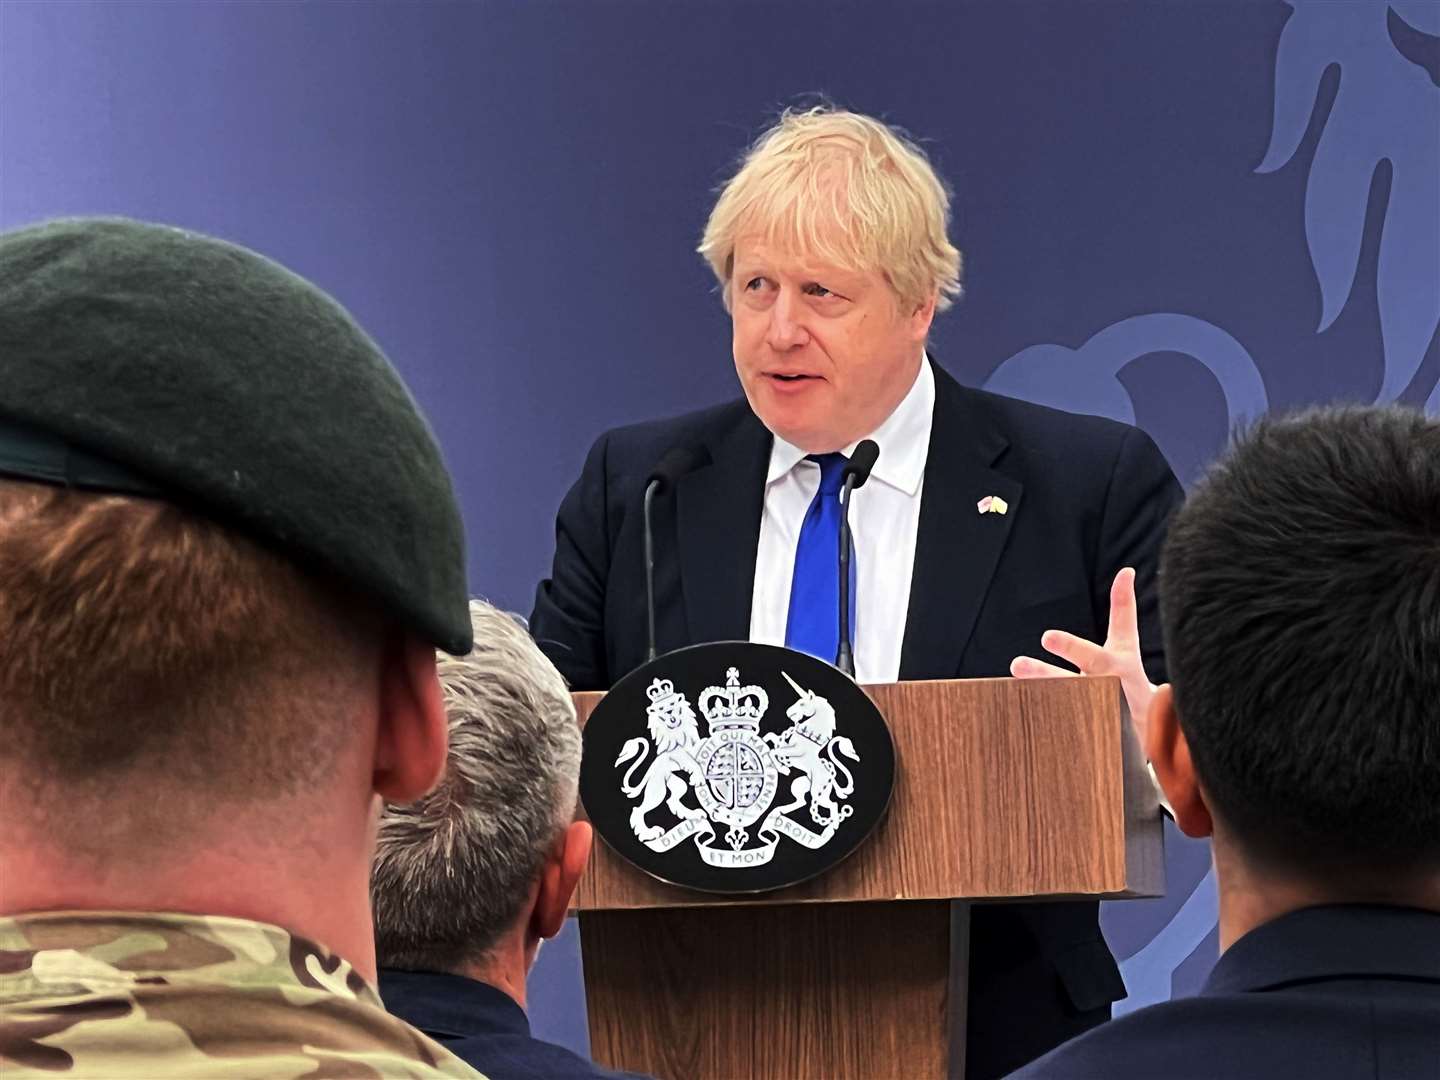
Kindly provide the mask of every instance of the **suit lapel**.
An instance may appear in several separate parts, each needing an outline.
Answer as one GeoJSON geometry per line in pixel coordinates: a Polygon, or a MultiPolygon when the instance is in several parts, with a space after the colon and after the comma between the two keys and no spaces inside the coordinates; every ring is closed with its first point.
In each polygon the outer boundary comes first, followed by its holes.
{"type": "Polygon", "coordinates": [[[676,508],[683,595],[690,643],[749,639],[751,599],[772,436],[747,408],[739,423],[709,446],[712,462],[682,477],[676,484],[676,508]]]}
{"type": "Polygon", "coordinates": [[[1024,485],[992,468],[1008,446],[1008,440],[956,381],[937,365],[935,410],[925,473],[910,596],[900,667],[901,679],[946,678],[956,674],[1020,504],[1024,485]],[[1008,505],[1006,514],[978,512],[977,502],[991,495],[1003,498],[1008,505]]]}

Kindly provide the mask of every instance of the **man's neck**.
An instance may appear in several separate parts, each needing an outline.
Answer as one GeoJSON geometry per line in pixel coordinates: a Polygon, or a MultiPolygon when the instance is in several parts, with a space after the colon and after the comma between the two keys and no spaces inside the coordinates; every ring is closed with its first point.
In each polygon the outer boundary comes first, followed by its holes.
{"type": "Polygon", "coordinates": [[[334,837],[321,844],[318,834],[277,836],[258,843],[241,842],[242,828],[180,852],[168,847],[132,860],[71,856],[40,843],[13,842],[10,836],[0,848],[0,917],[59,910],[153,912],[225,916],[270,924],[322,946],[347,960],[369,982],[375,982],[374,944],[368,890],[368,848],[363,837],[334,837]]]}
{"type": "Polygon", "coordinates": [[[1292,912],[1311,907],[1335,904],[1374,904],[1411,907],[1440,912],[1440,872],[1402,881],[1397,875],[1356,874],[1331,882],[1316,882],[1285,873],[1258,871],[1217,841],[1214,849],[1219,899],[1219,946],[1221,953],[1252,930],[1292,912]]]}
{"type": "MultiPolygon", "coordinates": [[[[922,374],[928,372],[929,356],[923,349],[918,356],[913,369],[907,378],[899,380],[905,389],[881,418],[863,429],[855,429],[835,437],[842,440],[833,445],[829,443],[806,446],[791,442],[773,430],[772,454],[767,483],[790,469],[797,462],[808,454],[836,452],[851,454],[859,442],[868,438],[877,438],[884,447],[895,441],[885,434],[888,430],[891,435],[907,435],[916,427],[913,416],[897,418],[897,414],[905,410],[910,399],[921,393],[920,386],[922,374]]],[[[929,416],[927,413],[925,427],[926,440],[924,445],[928,445],[928,430],[929,416]]],[[[933,400],[933,388],[929,394],[933,400]]]]}
{"type": "Polygon", "coordinates": [[[861,441],[868,438],[878,438],[916,389],[922,370],[928,362],[928,357],[922,346],[905,378],[896,380],[898,387],[904,388],[890,404],[890,408],[874,423],[866,429],[852,431],[843,443],[833,449],[848,453],[861,441]]]}
{"type": "Polygon", "coordinates": [[[485,983],[503,992],[513,999],[523,1010],[526,1006],[526,977],[534,955],[527,956],[523,933],[517,931],[509,934],[479,960],[458,966],[452,973],[485,983]]]}

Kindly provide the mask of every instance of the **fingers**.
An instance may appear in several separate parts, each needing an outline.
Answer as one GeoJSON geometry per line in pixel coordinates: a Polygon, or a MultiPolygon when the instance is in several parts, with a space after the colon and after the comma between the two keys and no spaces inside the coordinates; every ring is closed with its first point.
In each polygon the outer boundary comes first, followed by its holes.
{"type": "MultiPolygon", "coordinates": [[[[1143,671],[1139,666],[1139,640],[1134,568],[1125,567],[1118,572],[1112,584],[1110,620],[1106,641],[1103,646],[1065,631],[1048,629],[1042,636],[1041,644],[1048,651],[1086,675],[1121,675],[1128,683],[1142,681],[1143,671]]],[[[1011,674],[1021,678],[1052,677],[1077,674],[1055,664],[1021,655],[1012,661],[1011,674]]]]}
{"type": "Polygon", "coordinates": [[[1110,617],[1106,643],[1128,647],[1138,645],[1138,621],[1135,588],[1136,571],[1126,566],[1118,572],[1112,584],[1110,595],[1110,617]]]}
{"type": "Polygon", "coordinates": [[[1019,678],[1075,677],[1079,673],[1044,661],[1026,656],[1020,656],[1013,659],[1010,668],[1012,676],[1019,678]]]}
{"type": "Polygon", "coordinates": [[[1083,674],[1115,674],[1115,657],[1104,647],[1065,631],[1048,629],[1042,636],[1041,643],[1046,650],[1073,665],[1083,674]]]}

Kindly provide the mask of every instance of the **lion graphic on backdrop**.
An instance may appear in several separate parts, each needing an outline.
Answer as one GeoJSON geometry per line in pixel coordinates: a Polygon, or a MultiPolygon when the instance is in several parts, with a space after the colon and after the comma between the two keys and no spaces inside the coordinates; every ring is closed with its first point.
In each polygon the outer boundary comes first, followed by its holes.
{"type": "Polygon", "coordinates": [[[662,827],[647,823],[646,816],[663,802],[680,819],[699,819],[707,816],[702,809],[685,806],[682,801],[700,771],[693,755],[701,741],[697,716],[685,696],[676,692],[670,680],[655,679],[647,690],[651,703],[647,707],[649,740],[639,736],[626,740],[615,763],[617,767],[633,760],[622,781],[622,790],[628,799],[643,794],[642,802],[630,812],[630,825],[641,842],[659,838],[665,832],[662,827]],[[653,741],[655,756],[638,783],[631,779],[643,762],[653,741]]]}

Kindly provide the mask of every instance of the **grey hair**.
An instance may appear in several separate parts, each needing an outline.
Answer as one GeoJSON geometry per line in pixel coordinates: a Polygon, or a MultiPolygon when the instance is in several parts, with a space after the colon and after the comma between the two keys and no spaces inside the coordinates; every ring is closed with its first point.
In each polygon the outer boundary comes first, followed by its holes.
{"type": "Polygon", "coordinates": [[[481,960],[519,916],[545,858],[575,813],[582,740],[567,684],[517,620],[480,600],[469,604],[476,642],[471,653],[459,658],[436,654],[450,730],[446,773],[436,790],[409,806],[387,805],[381,819],[370,885],[379,965],[412,970],[448,970],[481,960]]]}

